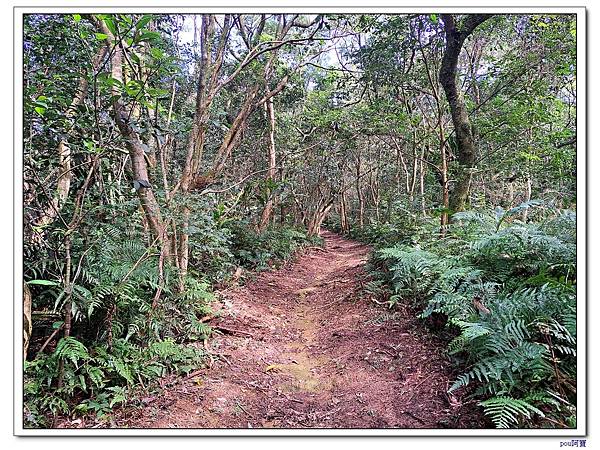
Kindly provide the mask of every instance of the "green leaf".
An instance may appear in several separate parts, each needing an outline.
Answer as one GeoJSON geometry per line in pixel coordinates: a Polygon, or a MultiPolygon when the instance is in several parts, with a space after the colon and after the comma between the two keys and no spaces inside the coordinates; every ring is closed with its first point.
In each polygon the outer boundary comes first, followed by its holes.
{"type": "Polygon", "coordinates": [[[41,116],[43,116],[45,114],[46,108],[44,108],[40,106],[37,106],[33,109],[41,116]]]}
{"type": "Polygon", "coordinates": [[[438,18],[437,14],[430,14],[430,19],[434,24],[438,24],[438,18]]]}
{"type": "Polygon", "coordinates": [[[155,88],[147,88],[146,90],[147,94],[153,97],[167,97],[171,94],[170,93],[169,91],[165,89],[155,88]]]}
{"type": "Polygon", "coordinates": [[[73,18],[74,22],[78,23],[81,19],[81,15],[79,14],[73,14],[73,18]]]}
{"type": "Polygon", "coordinates": [[[57,286],[60,284],[54,281],[37,279],[35,280],[31,280],[27,282],[27,284],[32,285],[36,285],[53,286],[57,286]]]}
{"type": "Polygon", "coordinates": [[[119,16],[121,20],[122,20],[127,23],[127,24],[132,25],[132,18],[127,14],[120,14],[119,16]]]}
{"type": "Polygon", "coordinates": [[[153,16],[151,15],[144,15],[138,22],[136,25],[136,29],[139,30],[145,27],[153,18],[153,16]]]}
{"type": "Polygon", "coordinates": [[[102,40],[106,40],[108,37],[108,35],[103,33],[95,33],[96,39],[102,41],[102,40]]]}
{"type": "Polygon", "coordinates": [[[145,31],[141,33],[137,39],[137,41],[156,41],[161,39],[161,37],[160,33],[152,31],[145,31]]]}
{"type": "Polygon", "coordinates": [[[113,362],[116,372],[127,381],[128,384],[134,384],[134,382],[129,366],[124,362],[120,360],[116,359],[113,362]]]}
{"type": "Polygon", "coordinates": [[[80,360],[87,360],[90,358],[89,354],[85,345],[76,339],[70,336],[61,338],[56,348],[55,353],[57,357],[69,360],[76,366],[80,360]]]}
{"type": "Polygon", "coordinates": [[[501,396],[491,398],[477,404],[484,407],[484,414],[490,416],[497,428],[509,428],[517,425],[520,417],[529,418],[535,413],[541,417],[545,417],[542,411],[524,400],[501,396]]]}
{"type": "Polygon", "coordinates": [[[112,34],[116,36],[118,33],[117,25],[111,17],[106,17],[104,20],[104,22],[112,34]]]}
{"type": "Polygon", "coordinates": [[[150,50],[151,55],[156,59],[160,59],[164,57],[164,53],[158,48],[153,47],[150,50]]]}
{"type": "Polygon", "coordinates": [[[91,140],[87,140],[87,139],[83,141],[84,145],[87,149],[93,151],[95,147],[95,142],[91,140]]]}
{"type": "Polygon", "coordinates": [[[84,392],[87,392],[87,386],[84,375],[83,374],[79,374],[79,384],[81,388],[84,392]]]}
{"type": "Polygon", "coordinates": [[[131,80],[125,85],[125,89],[128,95],[133,96],[137,96],[141,90],[142,87],[140,83],[134,80],[131,80]]]}

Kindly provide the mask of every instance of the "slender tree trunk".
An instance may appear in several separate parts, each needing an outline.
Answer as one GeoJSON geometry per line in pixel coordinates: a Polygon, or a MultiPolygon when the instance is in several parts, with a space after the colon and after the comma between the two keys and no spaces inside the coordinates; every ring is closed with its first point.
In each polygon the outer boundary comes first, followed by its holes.
{"type": "MultiPolygon", "coordinates": [[[[407,191],[411,205],[414,200],[414,193],[416,184],[417,172],[417,167],[418,163],[417,158],[417,129],[413,126],[412,133],[412,148],[413,160],[412,177],[409,185],[409,179],[408,170],[406,164],[402,158],[402,163],[404,167],[406,174],[406,180],[407,191]]],[[[405,107],[408,115],[411,116],[413,112],[413,110],[409,103],[404,89],[402,89],[402,95],[405,107]]],[[[400,149],[395,140],[394,141],[398,152],[400,152],[400,149]]],[[[422,54],[424,54],[422,50],[421,48],[422,54]]]]}
{"type": "MultiPolygon", "coordinates": [[[[161,249],[165,248],[166,232],[162,218],[160,208],[152,189],[143,185],[149,185],[148,166],[146,160],[144,148],[139,135],[130,122],[130,115],[120,100],[121,96],[117,86],[113,86],[113,117],[128,149],[131,162],[133,181],[141,184],[137,190],[137,194],[145,217],[152,232],[158,239],[161,249]]],[[[116,42],[114,37],[103,21],[99,20],[98,22],[102,32],[107,35],[106,46],[112,51],[111,58],[111,75],[115,79],[123,83],[123,50],[120,42],[116,42]]]]}
{"type": "Polygon", "coordinates": [[[409,195],[409,199],[412,205],[414,201],[414,195],[416,184],[418,168],[418,155],[416,143],[416,131],[413,137],[413,160],[412,175],[410,188],[409,195]]]}
{"type": "Polygon", "coordinates": [[[449,220],[449,215],[448,211],[450,207],[449,196],[448,168],[447,163],[447,157],[445,149],[445,145],[442,140],[440,152],[441,154],[441,172],[440,174],[441,178],[440,182],[442,186],[442,205],[444,209],[441,215],[441,219],[440,225],[444,230],[449,220]]]}
{"type": "Polygon", "coordinates": [[[424,164],[423,162],[425,154],[425,148],[423,147],[420,158],[419,168],[420,178],[420,188],[421,204],[421,208],[423,217],[426,217],[426,204],[424,184],[425,172],[424,164]]]}
{"type": "Polygon", "coordinates": [[[396,164],[397,170],[396,174],[398,189],[400,191],[400,166],[401,164],[404,174],[404,182],[405,191],[408,195],[410,192],[410,177],[408,167],[404,158],[401,147],[396,138],[393,137],[391,138],[396,150],[396,164]]]}
{"type": "MultiPolygon", "coordinates": [[[[270,125],[269,132],[269,143],[268,147],[269,157],[269,170],[267,173],[267,180],[272,182],[275,178],[276,172],[276,159],[275,136],[275,116],[273,102],[273,98],[271,97],[265,102],[265,106],[270,125]]],[[[269,187],[269,196],[263,210],[259,227],[259,232],[263,232],[269,224],[274,206],[274,195],[271,191],[271,187],[269,187]]]]}
{"type": "Polygon", "coordinates": [[[392,217],[393,197],[393,191],[389,191],[387,198],[386,216],[386,220],[389,224],[391,221],[392,217]]]}
{"type": "Polygon", "coordinates": [[[449,222],[450,196],[449,191],[448,168],[446,148],[446,141],[444,129],[444,125],[442,121],[443,117],[441,106],[438,112],[438,133],[440,149],[440,158],[441,162],[440,167],[440,182],[442,189],[442,204],[443,210],[440,218],[441,236],[445,235],[446,227],[449,222]]]}
{"type": "Polygon", "coordinates": [[[346,199],[345,192],[342,192],[341,196],[340,197],[340,222],[341,228],[343,233],[348,233],[349,231],[349,227],[347,211],[346,199]]]}
{"type": "Polygon", "coordinates": [[[437,129],[439,142],[441,165],[437,174],[442,188],[442,204],[443,210],[440,217],[440,235],[443,237],[446,231],[446,226],[448,223],[449,196],[448,189],[448,175],[447,156],[445,151],[446,145],[443,118],[443,108],[441,102],[437,83],[433,79],[429,66],[428,59],[421,43],[421,37],[419,33],[419,46],[423,59],[426,70],[427,77],[431,87],[436,102],[435,104],[437,112],[437,123],[435,127],[431,127],[437,129]]]}
{"type": "MultiPolygon", "coordinates": [[[[210,49],[213,43],[215,26],[213,15],[203,15],[200,36],[200,60],[198,66],[199,75],[196,93],[196,102],[193,122],[188,139],[186,158],[179,184],[173,189],[172,196],[180,187],[182,196],[187,196],[192,187],[194,175],[199,167],[202,157],[205,139],[206,125],[209,118],[209,110],[213,97],[210,84],[211,76],[214,66],[210,57],[210,49]]],[[[183,291],[185,287],[185,278],[187,274],[189,261],[189,236],[188,231],[190,223],[191,209],[185,204],[181,211],[181,217],[180,230],[178,242],[177,257],[177,265],[179,269],[179,290],[183,291]]]]}
{"type": "Polygon", "coordinates": [[[362,229],[364,225],[364,196],[362,190],[360,181],[361,177],[361,158],[359,153],[357,158],[356,167],[356,178],[355,185],[357,193],[358,203],[359,208],[358,209],[358,219],[359,227],[362,229]]]}
{"type": "MultiPolygon", "coordinates": [[[[532,181],[531,176],[532,175],[528,174],[526,180],[526,184],[525,201],[527,202],[531,200],[532,190],[532,181]]],[[[527,221],[529,208],[525,208],[523,212],[522,219],[522,221],[526,223],[527,221]]]]}
{"type": "Polygon", "coordinates": [[[27,356],[28,349],[32,332],[32,296],[27,284],[23,282],[23,359],[26,360],[27,356]]]}
{"type": "MultiPolygon", "coordinates": [[[[152,188],[142,186],[144,183],[149,184],[148,167],[143,146],[139,136],[130,123],[128,119],[129,115],[118,98],[113,101],[113,110],[115,121],[125,141],[130,155],[133,180],[142,184],[137,190],[137,195],[140,201],[145,217],[154,236],[157,237],[161,246],[166,242],[166,233],[159,205],[153,192],[152,188]]],[[[120,81],[122,80],[120,71],[121,57],[121,51],[118,46],[114,48],[112,60],[113,66],[112,77],[120,81]]]]}
{"type": "MultiPolygon", "coordinates": [[[[219,148],[212,168],[206,175],[206,182],[210,184],[215,179],[221,175],[232,152],[239,144],[242,138],[244,128],[246,127],[247,121],[255,105],[256,98],[260,87],[256,85],[248,91],[245,101],[225,137],[219,148]]],[[[197,189],[201,187],[196,186],[197,189]]]]}
{"type": "Polygon", "coordinates": [[[380,208],[379,204],[380,202],[380,198],[379,189],[377,181],[377,175],[376,171],[372,171],[369,175],[369,188],[371,193],[371,197],[375,210],[377,223],[381,222],[380,221],[380,208]]]}

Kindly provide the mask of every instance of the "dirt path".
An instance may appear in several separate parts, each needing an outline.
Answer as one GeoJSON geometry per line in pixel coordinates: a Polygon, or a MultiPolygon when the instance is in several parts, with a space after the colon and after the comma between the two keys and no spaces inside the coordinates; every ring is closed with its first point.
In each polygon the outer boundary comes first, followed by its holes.
{"type": "Polygon", "coordinates": [[[360,296],[360,280],[370,248],[325,231],[325,249],[309,249],[294,262],[279,270],[260,274],[244,286],[230,290],[225,294],[221,316],[216,322],[227,333],[210,341],[209,348],[215,359],[212,367],[167,391],[165,395],[145,408],[143,416],[127,426],[158,428],[252,428],[267,427],[300,428],[436,428],[477,426],[472,410],[446,395],[447,386],[453,375],[441,352],[443,345],[424,329],[413,312],[400,310],[393,313],[360,296]]]}

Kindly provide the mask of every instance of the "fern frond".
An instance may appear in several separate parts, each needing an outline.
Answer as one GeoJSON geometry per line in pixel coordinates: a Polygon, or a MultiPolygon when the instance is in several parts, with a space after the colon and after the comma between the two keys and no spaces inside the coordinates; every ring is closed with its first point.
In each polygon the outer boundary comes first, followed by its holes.
{"type": "Polygon", "coordinates": [[[496,427],[506,429],[517,425],[522,418],[530,419],[534,413],[541,417],[545,417],[543,412],[531,404],[524,400],[504,396],[494,397],[477,404],[484,408],[484,413],[489,416],[496,427]]]}
{"type": "Polygon", "coordinates": [[[70,360],[76,367],[80,361],[84,361],[90,358],[88,351],[84,344],[70,336],[61,338],[56,348],[55,354],[58,358],[70,360]]]}

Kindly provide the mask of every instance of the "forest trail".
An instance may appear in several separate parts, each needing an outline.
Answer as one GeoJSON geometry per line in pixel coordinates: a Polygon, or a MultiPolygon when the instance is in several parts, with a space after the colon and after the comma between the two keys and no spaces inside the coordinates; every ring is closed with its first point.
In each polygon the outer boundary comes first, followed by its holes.
{"type": "Polygon", "coordinates": [[[370,247],[343,238],[331,232],[324,232],[325,249],[311,248],[279,270],[261,273],[244,285],[223,292],[221,316],[210,323],[225,333],[209,341],[208,350],[214,356],[212,365],[170,388],[140,411],[117,425],[140,428],[434,428],[482,426],[472,407],[463,407],[457,399],[448,397],[446,391],[453,374],[448,362],[442,355],[443,344],[427,331],[415,316],[415,311],[400,309],[392,312],[361,297],[361,281],[370,247]]]}

